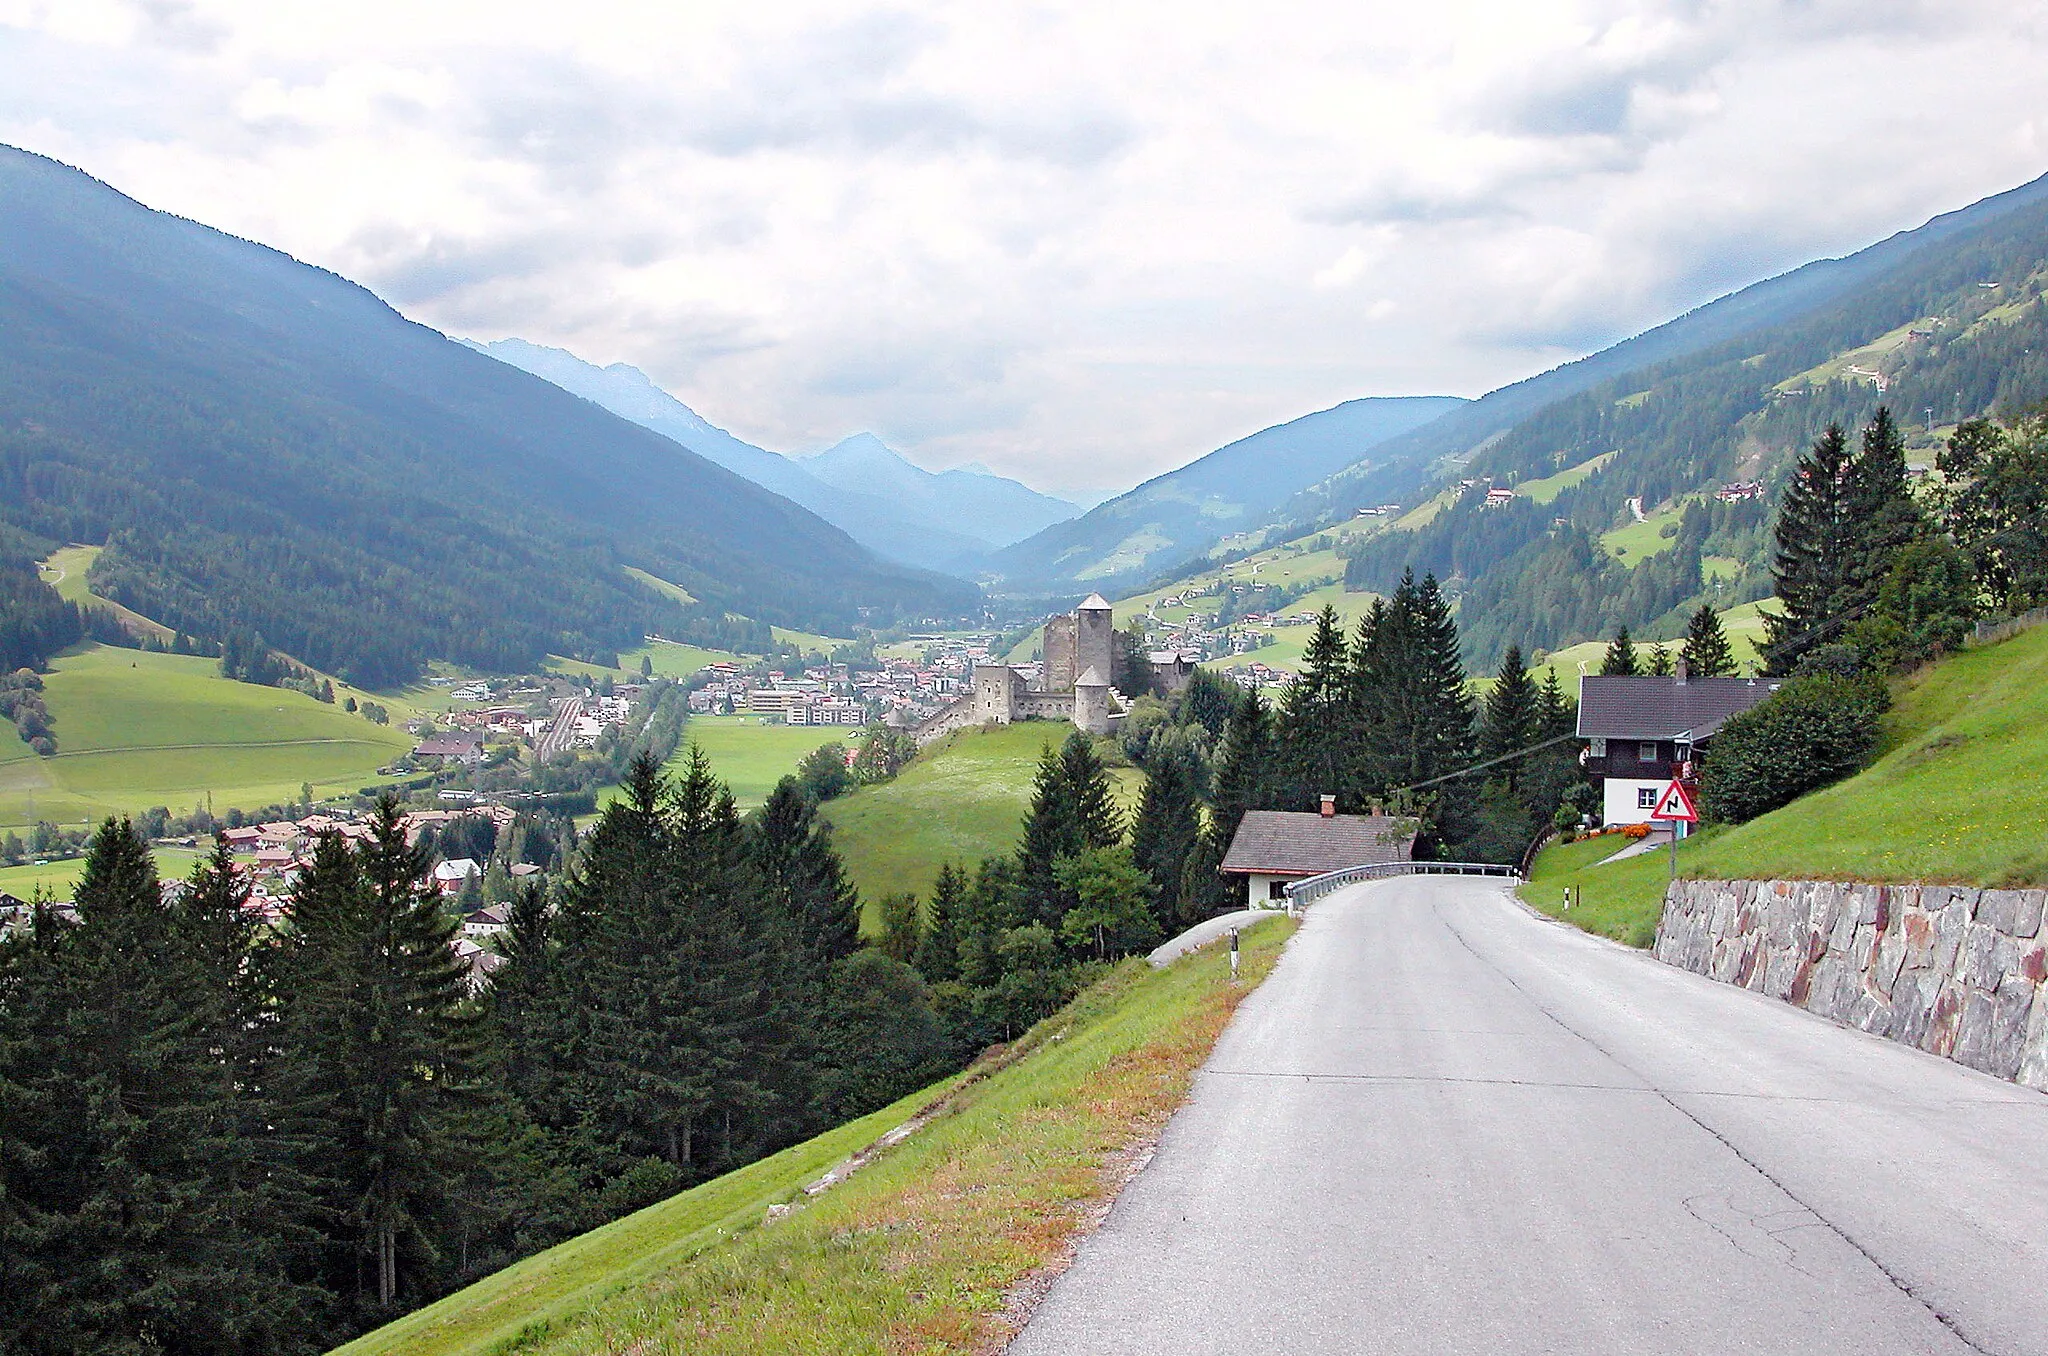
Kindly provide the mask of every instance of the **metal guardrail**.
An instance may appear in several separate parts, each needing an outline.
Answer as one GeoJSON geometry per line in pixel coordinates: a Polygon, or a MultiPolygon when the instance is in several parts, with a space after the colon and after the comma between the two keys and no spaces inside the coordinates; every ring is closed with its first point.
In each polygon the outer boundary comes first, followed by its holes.
{"type": "Polygon", "coordinates": [[[1343,869],[1310,877],[1285,885],[1290,911],[1344,886],[1361,881],[1383,879],[1401,875],[1423,874],[1492,876],[1520,880],[1522,873],[1518,867],[1504,864],[1437,861],[1408,861],[1376,864],[1343,869]]]}

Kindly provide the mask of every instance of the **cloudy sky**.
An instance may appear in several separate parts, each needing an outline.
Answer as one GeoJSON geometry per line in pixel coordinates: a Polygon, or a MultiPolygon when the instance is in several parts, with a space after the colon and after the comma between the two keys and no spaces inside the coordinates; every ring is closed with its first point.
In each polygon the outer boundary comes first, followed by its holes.
{"type": "Polygon", "coordinates": [[[641,367],[709,418],[776,450],[809,450],[869,428],[931,467],[978,461],[1043,487],[1118,489],[1261,427],[1358,395],[1482,392],[1639,330],[1745,282],[1870,241],[2048,170],[2048,0],[1714,0],[1280,3],[730,4],[420,0],[0,0],[0,139],[74,163],[146,202],[270,244],[363,282],[410,315],[457,335],[530,339],[641,367]]]}

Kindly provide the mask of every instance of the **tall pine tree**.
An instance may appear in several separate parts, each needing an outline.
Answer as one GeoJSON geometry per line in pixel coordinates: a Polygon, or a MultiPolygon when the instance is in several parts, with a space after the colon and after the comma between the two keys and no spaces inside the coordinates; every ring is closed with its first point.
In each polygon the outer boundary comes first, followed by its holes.
{"type": "Polygon", "coordinates": [[[367,1314],[389,1315],[403,1295],[420,1293],[437,1260],[437,1228],[456,1207],[449,1190],[477,1148],[471,1117],[478,1056],[473,1021],[467,1012],[467,968],[453,953],[457,923],[440,909],[426,852],[410,844],[397,803],[385,796],[371,817],[369,838],[358,851],[336,835],[324,835],[294,891],[290,934],[282,961],[281,1081],[289,1126],[310,1149],[305,1168],[318,1179],[337,1243],[328,1263],[327,1285],[339,1293],[357,1292],[367,1314]]]}
{"type": "Polygon", "coordinates": [[[1642,671],[1628,628],[1624,626],[1618,629],[1604,655],[1600,672],[1602,676],[1639,676],[1642,671]]]}
{"type": "Polygon", "coordinates": [[[1321,794],[1335,794],[1350,800],[1348,781],[1356,723],[1353,708],[1354,687],[1350,679],[1350,654],[1333,605],[1323,606],[1305,649],[1302,671],[1285,692],[1276,724],[1279,795],[1282,808],[1311,809],[1321,794]]]}
{"type": "Polygon", "coordinates": [[[1859,497],[1851,481],[1851,459],[1846,436],[1839,424],[1830,424],[1797,465],[1785,492],[1774,528],[1773,572],[1778,609],[1762,611],[1767,637],[1765,651],[1769,673],[1788,674],[1807,650],[1834,637],[1848,609],[1858,567],[1854,557],[1861,545],[1859,526],[1855,520],[1859,497]]]}
{"type": "Polygon", "coordinates": [[[1686,661],[1689,677],[1731,676],[1735,673],[1736,665],[1733,652],[1718,615],[1710,604],[1702,604],[1690,618],[1681,656],[1686,661]]]}
{"type": "Polygon", "coordinates": [[[1201,807],[1193,768],[1183,753],[1169,749],[1156,754],[1147,765],[1145,786],[1132,829],[1131,854],[1135,866],[1149,876],[1156,888],[1152,897],[1156,925],[1164,936],[1174,933],[1183,914],[1183,880],[1188,859],[1195,849],[1203,828],[1201,807]]]}
{"type": "MultiPolygon", "coordinates": [[[[1486,698],[1480,729],[1479,752],[1482,759],[1498,758],[1536,743],[1541,721],[1540,694],[1526,667],[1519,644],[1510,644],[1501,662],[1492,687],[1486,698]]],[[[1504,782],[1511,792],[1517,787],[1521,770],[1512,762],[1501,765],[1491,774],[1504,782]]]]}

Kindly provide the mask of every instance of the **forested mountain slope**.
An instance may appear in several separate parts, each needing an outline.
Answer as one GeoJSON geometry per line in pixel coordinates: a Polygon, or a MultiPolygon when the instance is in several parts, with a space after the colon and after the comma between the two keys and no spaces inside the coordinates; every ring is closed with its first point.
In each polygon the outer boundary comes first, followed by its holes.
{"type": "Polygon", "coordinates": [[[809,509],[884,557],[917,567],[971,570],[983,554],[1078,512],[1073,506],[1001,477],[958,470],[935,474],[914,466],[867,434],[859,436],[820,456],[799,461],[749,443],[710,423],[628,364],[597,367],[561,349],[508,339],[472,346],[611,410],[809,509]],[[881,450],[879,456],[845,455],[847,447],[869,453],[868,443],[881,450]]]}
{"type": "Polygon", "coordinates": [[[1220,539],[1258,523],[1290,497],[1344,467],[1381,460],[1381,448],[1400,435],[1444,417],[1465,403],[1454,396],[1358,399],[1249,435],[1100,505],[1078,519],[1054,525],[998,554],[994,563],[1011,586],[1057,588],[1088,582],[1105,588],[1133,584],[1201,555],[1220,539]]]}
{"type": "Polygon", "coordinates": [[[732,614],[809,629],[842,631],[865,617],[923,617],[972,607],[969,585],[884,563],[815,515],[640,427],[406,320],[362,288],[266,248],[145,208],[76,170],[25,152],[0,147],[0,520],[52,541],[107,542],[93,575],[96,590],[168,624],[207,637],[250,631],[308,663],[366,685],[401,682],[435,656],[497,669],[535,665],[545,653],[596,654],[637,644],[645,631],[731,644],[732,614]],[[681,585],[698,601],[685,605],[629,579],[627,565],[681,585]]]}
{"type": "Polygon", "coordinates": [[[1489,666],[1509,643],[1550,648],[1599,636],[1622,624],[1659,636],[1675,632],[1678,612],[1705,597],[1725,606],[1769,592],[1766,523],[1791,462],[1830,421],[1855,429],[1886,404],[1906,430],[1913,459],[1931,464],[1938,442],[1958,421],[1983,414],[2007,419],[2048,398],[2048,202],[2035,198],[1962,230],[1945,230],[1904,255],[1887,251],[1888,267],[1799,318],[1749,330],[1694,353],[1619,374],[1523,418],[1466,463],[1454,499],[1416,530],[1383,532],[1353,548],[1346,581],[1357,588],[1388,588],[1406,568],[1434,572],[1458,590],[1469,659],[1489,666]],[[1720,503],[1724,485],[1762,482],[1762,498],[1720,503]],[[1485,502],[1489,486],[1544,488],[1499,505],[1485,502]],[[1590,468],[1563,485],[1551,479],[1569,468],[1590,468]]]}
{"type": "Polygon", "coordinates": [[[1551,405],[1630,372],[1681,359],[1748,334],[1808,316],[1907,263],[1924,250],[1971,233],[2015,211],[2048,199],[2048,176],[1946,214],[1839,259],[1822,259],[1732,293],[1604,350],[1492,392],[1441,419],[1382,445],[1368,464],[1347,468],[1280,508],[1276,521],[1297,522],[1344,516],[1360,505],[1410,498],[1445,469],[1444,460],[1473,453],[1551,405]]]}

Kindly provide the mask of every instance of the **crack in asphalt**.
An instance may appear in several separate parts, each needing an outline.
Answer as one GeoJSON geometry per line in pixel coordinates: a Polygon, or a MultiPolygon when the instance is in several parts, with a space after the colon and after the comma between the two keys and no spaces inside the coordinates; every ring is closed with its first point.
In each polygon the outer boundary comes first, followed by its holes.
{"type": "MultiPolygon", "coordinates": [[[[1969,1350],[1985,1356],[2000,1356],[1964,1332],[1959,1321],[1917,1290],[1909,1281],[1895,1273],[1869,1248],[1844,1228],[1818,1211],[1726,1135],[1677,1102],[1671,1094],[1647,1085],[1643,1090],[1654,1094],[1674,1111],[1699,1128],[1870,1263],[1899,1293],[1915,1303],[1969,1350]]],[[[1535,996],[1502,967],[1478,951],[1444,914],[1440,905],[1430,905],[1431,914],[1472,958],[1497,975],[1530,1005],[1564,1031],[1635,1076],[1642,1077],[1626,1060],[1565,1020],[1535,996]]]]}
{"type": "MultiPolygon", "coordinates": [[[[1519,1087],[1543,1089],[1633,1092],[1663,1097],[1688,1097],[1804,1104],[1861,1105],[1855,1099],[1819,1096],[1731,1090],[1668,1088],[1646,1085],[1628,1085],[1461,1075],[1358,1074],[1205,1068],[1198,1071],[1198,1077],[1221,1076],[1295,1081],[1351,1083],[1413,1083],[1519,1087]]],[[[2038,1107],[2028,1100],[2001,1098],[1946,1099],[1930,1105],[1945,1107],[2007,1107],[2048,1112],[2048,1098],[2038,1107]]]]}

